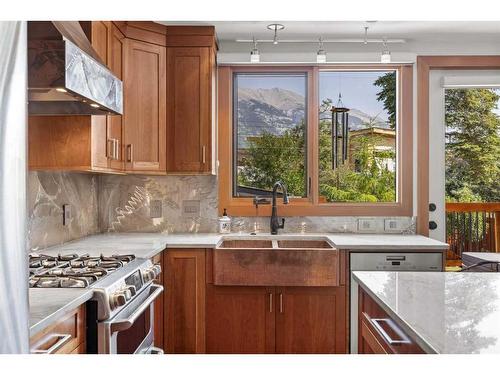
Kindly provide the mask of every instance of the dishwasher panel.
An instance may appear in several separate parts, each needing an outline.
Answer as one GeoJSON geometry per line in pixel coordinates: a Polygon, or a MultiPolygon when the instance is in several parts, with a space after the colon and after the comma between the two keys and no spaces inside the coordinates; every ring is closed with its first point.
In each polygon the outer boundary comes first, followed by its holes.
{"type": "Polygon", "coordinates": [[[358,283],[353,280],[352,271],[411,271],[415,272],[419,271],[438,272],[443,270],[443,252],[351,252],[350,257],[350,351],[354,354],[358,353],[358,283]]]}

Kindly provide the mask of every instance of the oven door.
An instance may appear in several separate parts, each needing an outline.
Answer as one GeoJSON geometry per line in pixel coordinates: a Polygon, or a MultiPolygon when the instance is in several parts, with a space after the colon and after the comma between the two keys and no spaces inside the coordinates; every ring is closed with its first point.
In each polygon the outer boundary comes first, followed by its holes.
{"type": "Polygon", "coordinates": [[[98,323],[98,353],[121,354],[143,354],[162,353],[161,349],[154,348],[154,300],[162,293],[163,289],[162,285],[151,284],[150,287],[141,292],[133,301],[115,316],[111,319],[98,323]]]}

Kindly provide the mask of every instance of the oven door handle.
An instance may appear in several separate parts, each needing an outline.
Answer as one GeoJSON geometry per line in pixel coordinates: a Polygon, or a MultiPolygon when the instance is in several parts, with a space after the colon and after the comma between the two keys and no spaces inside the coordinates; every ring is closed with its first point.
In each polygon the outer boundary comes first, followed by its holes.
{"type": "Polygon", "coordinates": [[[122,331],[130,328],[134,324],[136,320],[146,309],[164,290],[163,286],[155,284],[151,284],[151,288],[153,291],[144,301],[128,318],[115,321],[110,324],[110,329],[111,333],[122,331]]]}

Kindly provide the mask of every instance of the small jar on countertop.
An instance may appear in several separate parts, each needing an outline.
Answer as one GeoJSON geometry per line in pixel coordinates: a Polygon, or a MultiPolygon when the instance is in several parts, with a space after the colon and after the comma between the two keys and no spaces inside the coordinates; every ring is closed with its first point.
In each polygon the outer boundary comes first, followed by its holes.
{"type": "Polygon", "coordinates": [[[222,217],[219,218],[219,233],[224,234],[230,233],[231,231],[231,219],[227,214],[227,212],[225,208],[224,208],[222,217]]]}

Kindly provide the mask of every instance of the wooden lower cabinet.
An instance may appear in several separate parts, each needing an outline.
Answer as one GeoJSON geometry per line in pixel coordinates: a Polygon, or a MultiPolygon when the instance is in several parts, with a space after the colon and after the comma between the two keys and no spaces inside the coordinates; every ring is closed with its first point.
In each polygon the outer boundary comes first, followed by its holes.
{"type": "MultiPolygon", "coordinates": [[[[269,353],[305,353],[316,354],[347,353],[347,325],[346,284],[335,287],[289,287],[267,286],[217,286],[213,284],[212,255],[211,250],[199,249],[168,249],[163,254],[163,284],[165,288],[163,310],[154,309],[156,314],[163,314],[163,347],[166,353],[260,354],[269,353]]],[[[155,344],[159,346],[161,334],[156,334],[155,344]]]]}
{"type": "Polygon", "coordinates": [[[359,291],[358,342],[358,354],[424,354],[425,352],[402,331],[402,330],[376,302],[360,287],[359,291]],[[389,342],[384,335],[392,340],[398,341],[396,342],[389,342]]]}
{"type": "Polygon", "coordinates": [[[345,307],[345,288],[329,287],[287,287],[285,288],[277,288],[276,299],[276,353],[318,354],[341,353],[347,353],[346,340],[345,307]]]}
{"type": "Polygon", "coordinates": [[[81,305],[80,307],[70,312],[65,316],[58,320],[58,322],[51,325],[30,338],[30,352],[36,354],[81,354],[86,352],[86,324],[85,305],[81,305]]]}
{"type": "Polygon", "coordinates": [[[329,287],[240,287],[207,285],[207,353],[228,353],[232,354],[253,353],[313,353],[317,354],[338,353],[347,353],[345,314],[345,288],[329,287]]]}
{"type": "Polygon", "coordinates": [[[274,299],[275,293],[274,288],[264,287],[254,287],[216,286],[209,284],[207,288],[207,310],[206,343],[207,353],[217,353],[224,354],[233,353],[250,354],[275,353],[275,303],[274,299]]]}
{"type": "Polygon", "coordinates": [[[205,249],[169,249],[163,255],[164,285],[165,289],[164,296],[164,349],[166,353],[205,353],[205,347],[205,249]]]}

